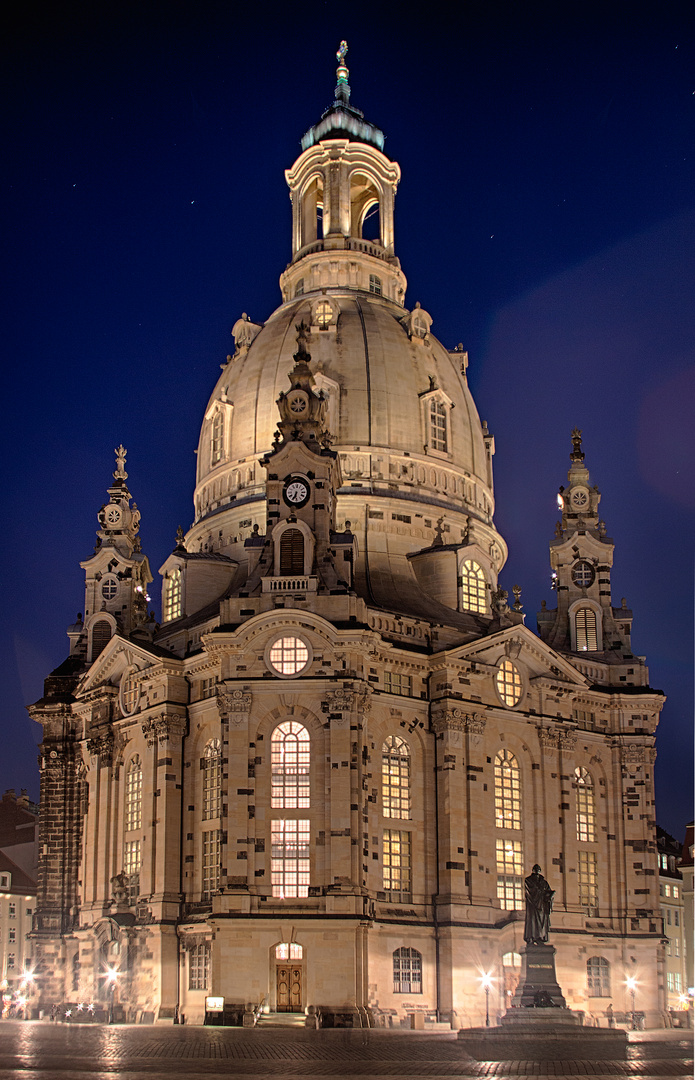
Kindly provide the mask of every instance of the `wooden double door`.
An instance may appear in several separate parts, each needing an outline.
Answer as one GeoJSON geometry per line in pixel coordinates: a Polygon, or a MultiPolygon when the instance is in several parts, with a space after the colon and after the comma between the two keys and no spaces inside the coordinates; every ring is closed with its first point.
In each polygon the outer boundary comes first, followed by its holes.
{"type": "Polygon", "coordinates": [[[278,963],[276,969],[276,1012],[302,1012],[302,965],[295,963],[278,963]]]}

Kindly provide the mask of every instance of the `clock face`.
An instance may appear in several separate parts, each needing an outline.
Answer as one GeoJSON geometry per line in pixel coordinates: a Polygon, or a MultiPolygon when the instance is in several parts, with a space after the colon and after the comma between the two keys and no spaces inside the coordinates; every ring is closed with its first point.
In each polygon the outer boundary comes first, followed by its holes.
{"type": "Polygon", "coordinates": [[[118,524],[121,519],[121,512],[119,508],[114,506],[109,506],[105,512],[105,519],[108,524],[113,525],[118,524]]]}
{"type": "Polygon", "coordinates": [[[301,507],[308,501],[310,494],[309,486],[307,481],[300,477],[289,477],[285,483],[283,496],[287,504],[294,507],[301,507]]]}

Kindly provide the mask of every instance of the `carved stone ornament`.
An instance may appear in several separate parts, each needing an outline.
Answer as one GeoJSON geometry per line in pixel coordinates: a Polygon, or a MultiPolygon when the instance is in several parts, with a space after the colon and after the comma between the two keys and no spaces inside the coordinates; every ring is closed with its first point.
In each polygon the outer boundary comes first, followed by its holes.
{"type": "Polygon", "coordinates": [[[638,763],[653,763],[656,759],[656,749],[640,744],[618,744],[621,763],[625,764],[638,763]]]}
{"type": "Polygon", "coordinates": [[[156,742],[163,743],[172,738],[182,738],[185,733],[186,725],[186,718],[177,714],[165,714],[154,719],[148,718],[143,721],[142,730],[148,746],[153,746],[156,742]]]}
{"type": "Polygon", "coordinates": [[[559,749],[565,751],[572,752],[575,750],[577,742],[577,736],[571,731],[560,730],[558,733],[558,739],[559,749]]]}
{"type": "Polygon", "coordinates": [[[458,708],[446,708],[432,718],[432,727],[436,734],[448,731],[466,732],[475,735],[483,735],[486,727],[486,718],[480,713],[467,713],[463,710],[458,708]]]}
{"type": "Polygon", "coordinates": [[[326,697],[322,705],[323,711],[328,712],[348,711],[352,709],[355,696],[354,691],[347,689],[341,689],[327,693],[326,697]]]}
{"type": "Polygon", "coordinates": [[[540,748],[557,750],[559,747],[559,735],[558,730],[540,727],[537,729],[540,748]]]}
{"type": "Polygon", "coordinates": [[[218,689],[217,696],[217,705],[221,719],[229,719],[233,725],[239,725],[250,712],[252,703],[252,694],[239,689],[228,691],[218,689]]]}
{"type": "Polygon", "coordinates": [[[113,899],[117,905],[121,905],[127,902],[128,896],[128,876],[123,872],[120,873],[111,878],[110,881],[112,887],[113,899]]]}
{"type": "Polygon", "coordinates": [[[90,754],[99,758],[99,763],[100,767],[107,767],[112,766],[114,750],[114,737],[112,732],[97,735],[87,740],[87,748],[90,754]]]}

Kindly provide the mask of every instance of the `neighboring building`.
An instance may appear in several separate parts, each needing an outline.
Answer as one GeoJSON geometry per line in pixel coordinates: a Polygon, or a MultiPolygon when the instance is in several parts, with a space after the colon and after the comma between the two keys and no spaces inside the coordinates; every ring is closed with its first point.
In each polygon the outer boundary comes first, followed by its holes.
{"type": "Polygon", "coordinates": [[[682,845],[662,829],[657,827],[657,840],[659,875],[659,892],[665,944],[665,970],[667,1005],[669,1011],[681,1013],[687,1006],[687,987],[685,971],[685,959],[686,955],[683,880],[678,866],[681,857],[682,845]]]}
{"type": "Polygon", "coordinates": [[[41,856],[35,936],[42,1000],[108,1000],[107,969],[117,970],[115,996],[131,1018],[204,1020],[206,994],[223,996],[229,1019],[251,1001],[282,1011],[320,1010],[325,1024],[353,1017],[378,1023],[428,1012],[456,1026],[479,1023],[486,1013],[481,975],[493,974],[492,1014],[504,1010],[518,976],[523,940],[523,879],[538,861],[556,893],[552,927],[560,983],[570,1006],[603,1017],[610,1002],[618,1015],[631,1008],[625,978],[639,977],[639,1008],[652,1026],[664,1022],[653,774],[655,732],[663,700],[630,643],[632,611],[610,600],[613,552],[576,430],[551,553],[558,608],[539,612],[539,636],[526,627],[517,587],[511,608],[499,581],[507,547],[494,524],[493,437],[479,418],[466,381],[467,354],[439,343],[426,310],[404,307],[406,281],[395,253],[393,209],[400,168],[383,154],[383,135],[352,106],[341,52],[335,103],[302,139],[302,153],[286,175],[292,198],[292,261],[281,276],[282,304],[262,325],[241,317],[233,328],[236,346],[205,407],[197,459],[194,522],[162,567],[163,624],[158,630],[147,608],[149,574],[120,447],[94,554],[85,560],[85,614],[69,630],[71,655],[49,678],[30,714],[42,725],[41,856]],[[368,239],[364,222],[376,208],[379,234],[368,239]]]}
{"type": "Polygon", "coordinates": [[[27,976],[33,975],[33,951],[30,936],[36,903],[36,881],[30,877],[4,853],[0,850],[0,959],[2,966],[0,982],[3,1004],[3,1014],[7,1016],[8,1010],[17,1008],[21,998],[20,1007],[24,1008],[24,998],[28,996],[30,1004],[35,990],[27,976]]]}
{"type": "Polygon", "coordinates": [[[691,822],[686,828],[686,832],[679,863],[683,881],[683,892],[685,935],[685,971],[687,990],[689,995],[691,1014],[693,1006],[693,996],[695,992],[695,980],[693,972],[694,943],[693,938],[694,916],[693,893],[693,876],[695,841],[695,823],[691,822]]]}
{"type": "Polygon", "coordinates": [[[0,850],[10,857],[35,883],[38,869],[38,805],[30,801],[24,789],[17,797],[14,790],[10,789],[4,793],[0,802],[0,850]]]}

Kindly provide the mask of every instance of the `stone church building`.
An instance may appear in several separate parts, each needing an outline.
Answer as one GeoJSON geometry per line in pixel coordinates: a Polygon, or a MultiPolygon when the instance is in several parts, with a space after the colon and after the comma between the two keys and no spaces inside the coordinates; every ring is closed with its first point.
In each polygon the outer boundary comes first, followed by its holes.
{"type": "Polygon", "coordinates": [[[518,979],[523,942],[523,880],[537,861],[556,893],[551,930],[560,984],[570,1007],[601,1017],[630,1009],[626,978],[636,978],[647,1024],[660,1025],[665,1004],[655,836],[654,735],[663,701],[630,643],[632,612],[610,597],[613,553],[578,431],[573,432],[550,555],[557,607],[539,612],[537,634],[525,625],[517,588],[511,601],[498,582],[508,550],[494,523],[493,436],[479,417],[466,381],[467,354],[437,341],[428,311],[405,307],[406,280],[395,251],[394,202],[401,169],[383,153],[384,135],[353,107],[341,48],[335,102],[301,140],[301,153],[286,175],[292,206],[292,258],[280,278],[282,303],[261,325],[242,315],[233,328],[236,346],[203,409],[192,523],[162,567],[162,623],[157,626],[147,604],[152,573],[138,538],[139,513],[131,497],[122,446],[85,573],[84,615],[68,629],[70,652],[29,712],[41,726],[41,860],[33,937],[40,1002],[97,1002],[129,1020],[204,1022],[208,998],[223,999],[209,1019],[239,1021],[248,1003],[334,1022],[408,1024],[412,1014],[466,1027],[485,1017],[482,975],[491,976],[490,1015],[505,1011],[518,979]],[[369,215],[378,222],[378,238],[366,239],[369,215]]]}

